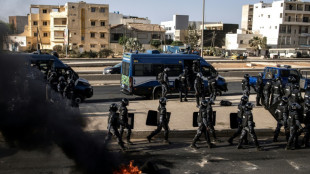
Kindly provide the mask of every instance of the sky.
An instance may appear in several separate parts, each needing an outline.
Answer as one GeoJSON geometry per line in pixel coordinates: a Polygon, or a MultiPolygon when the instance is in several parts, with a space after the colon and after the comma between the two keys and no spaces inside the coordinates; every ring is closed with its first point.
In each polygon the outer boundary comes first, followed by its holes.
{"type": "MultiPolygon", "coordinates": [[[[88,3],[109,4],[109,12],[120,11],[118,12],[124,15],[129,15],[141,17],[148,17],[151,21],[152,24],[159,24],[163,21],[171,21],[174,14],[185,15],[189,15],[189,21],[202,21],[202,8],[203,0],[83,0],[88,3]]],[[[205,22],[218,22],[238,24],[240,25],[241,21],[242,5],[258,3],[260,0],[205,0],[205,22]]],[[[49,5],[63,5],[67,2],[78,2],[81,0],[0,0],[0,20],[8,22],[8,16],[26,16],[29,12],[30,4],[49,5]]],[[[274,0],[266,0],[263,2],[271,2],[274,0]]]]}

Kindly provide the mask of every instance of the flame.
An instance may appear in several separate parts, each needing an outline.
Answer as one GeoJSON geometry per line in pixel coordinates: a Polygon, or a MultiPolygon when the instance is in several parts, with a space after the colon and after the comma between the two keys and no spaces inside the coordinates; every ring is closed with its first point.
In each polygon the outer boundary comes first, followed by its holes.
{"type": "Polygon", "coordinates": [[[133,166],[133,161],[130,161],[130,164],[128,166],[124,165],[123,164],[120,168],[120,170],[112,172],[114,173],[112,174],[141,174],[142,172],[137,166],[133,166]]]}

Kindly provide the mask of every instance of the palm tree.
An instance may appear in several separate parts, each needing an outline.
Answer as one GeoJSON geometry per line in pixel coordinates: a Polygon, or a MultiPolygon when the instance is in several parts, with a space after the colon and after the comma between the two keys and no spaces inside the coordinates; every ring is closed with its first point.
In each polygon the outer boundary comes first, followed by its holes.
{"type": "Polygon", "coordinates": [[[249,42],[251,48],[252,46],[252,49],[253,47],[255,54],[257,50],[258,51],[258,55],[260,54],[260,50],[262,49],[266,49],[267,47],[266,41],[267,43],[266,37],[262,38],[258,36],[254,36],[249,42]]]}
{"type": "Polygon", "coordinates": [[[136,39],[138,38],[128,38],[128,39],[125,45],[126,48],[132,50],[140,50],[142,48],[142,44],[136,39]]]}

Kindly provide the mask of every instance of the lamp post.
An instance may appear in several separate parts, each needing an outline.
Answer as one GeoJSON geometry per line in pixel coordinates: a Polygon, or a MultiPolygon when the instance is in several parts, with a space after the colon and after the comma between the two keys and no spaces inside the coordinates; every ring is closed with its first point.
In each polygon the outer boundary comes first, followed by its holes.
{"type": "Polygon", "coordinates": [[[203,50],[204,36],[204,23],[205,9],[205,0],[203,0],[203,9],[202,24],[202,28],[201,43],[201,56],[203,59],[203,50]]]}

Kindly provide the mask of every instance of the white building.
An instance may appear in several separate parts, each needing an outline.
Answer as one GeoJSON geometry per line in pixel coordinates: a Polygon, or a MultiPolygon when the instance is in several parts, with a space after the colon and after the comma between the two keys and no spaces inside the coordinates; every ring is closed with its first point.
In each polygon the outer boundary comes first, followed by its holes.
{"type": "Polygon", "coordinates": [[[249,44],[251,39],[256,36],[261,37],[263,37],[259,34],[246,34],[248,33],[244,30],[237,30],[237,33],[231,34],[226,34],[225,45],[226,50],[242,50],[246,51],[246,50],[250,51],[251,49],[250,44],[249,44]]]}
{"type": "Polygon", "coordinates": [[[180,40],[180,38],[176,38],[176,31],[179,30],[187,30],[189,25],[189,16],[187,15],[173,15],[173,19],[174,20],[170,21],[161,22],[161,26],[164,26],[165,30],[166,30],[165,39],[180,40]]]}
{"type": "Polygon", "coordinates": [[[4,44],[2,45],[4,46],[3,50],[7,50],[15,52],[24,51],[26,50],[27,43],[26,36],[14,35],[10,35],[12,36],[7,36],[4,44]]]}
{"type": "Polygon", "coordinates": [[[109,24],[112,25],[124,24],[125,25],[132,23],[143,24],[151,24],[151,21],[147,18],[142,18],[134,16],[124,16],[123,14],[119,14],[119,12],[115,12],[113,13],[109,13],[109,24]]]}
{"type": "Polygon", "coordinates": [[[309,30],[310,24],[310,2],[303,2],[300,0],[282,0],[280,1],[275,1],[271,3],[267,3],[261,2],[253,5],[253,20],[252,29],[253,33],[258,33],[267,38],[267,45],[275,48],[304,47],[310,47],[310,34],[309,30]]]}

